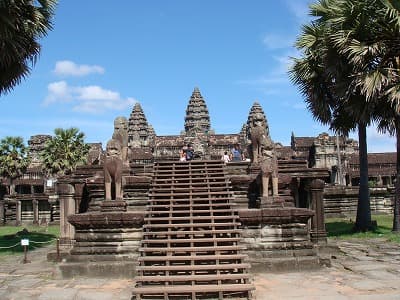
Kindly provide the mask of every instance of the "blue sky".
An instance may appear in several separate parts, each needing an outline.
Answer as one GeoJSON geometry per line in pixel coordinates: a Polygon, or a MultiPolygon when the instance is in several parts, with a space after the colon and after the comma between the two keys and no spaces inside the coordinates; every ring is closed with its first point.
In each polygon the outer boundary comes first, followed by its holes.
{"type": "MultiPolygon", "coordinates": [[[[41,41],[42,49],[41,55],[30,76],[10,93],[0,98],[3,113],[0,119],[0,136],[21,136],[27,141],[32,134],[52,134],[56,127],[77,127],[86,134],[86,141],[105,143],[112,136],[114,118],[118,116],[128,117],[135,102],[140,102],[149,123],[153,125],[157,135],[179,134],[184,127],[185,110],[194,87],[199,87],[209,109],[212,127],[216,133],[238,133],[247,119],[250,108],[256,100],[261,104],[268,119],[272,140],[289,145],[292,130],[296,136],[316,136],[328,129],[314,121],[296,87],[291,84],[287,75],[289,57],[299,56],[293,45],[302,25],[310,20],[308,16],[308,0],[267,1],[263,0],[251,1],[206,0],[200,1],[169,0],[129,1],[69,0],[59,2],[54,21],[54,29],[41,41]]],[[[368,152],[396,151],[394,138],[377,134],[372,127],[368,131],[368,152]]]]}

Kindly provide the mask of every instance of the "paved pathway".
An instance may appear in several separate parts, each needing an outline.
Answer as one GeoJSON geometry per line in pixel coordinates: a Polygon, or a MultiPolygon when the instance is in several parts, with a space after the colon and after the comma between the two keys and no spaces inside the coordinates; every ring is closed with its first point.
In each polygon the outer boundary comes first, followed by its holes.
{"type": "MultiPolygon", "coordinates": [[[[325,267],[317,271],[274,274],[265,273],[254,275],[254,283],[256,287],[255,295],[257,300],[270,299],[375,299],[383,300],[388,299],[400,300],[400,245],[384,242],[381,238],[371,240],[354,240],[340,241],[330,240],[329,244],[337,251],[331,252],[332,267],[325,267]]],[[[83,300],[130,299],[134,281],[130,279],[105,279],[85,278],[61,279],[56,264],[45,261],[48,248],[34,251],[29,254],[30,264],[21,264],[22,256],[5,258],[0,258],[0,299],[5,300],[13,299],[18,300],[30,299],[39,300],[61,300],[65,299],[83,300]]]]}

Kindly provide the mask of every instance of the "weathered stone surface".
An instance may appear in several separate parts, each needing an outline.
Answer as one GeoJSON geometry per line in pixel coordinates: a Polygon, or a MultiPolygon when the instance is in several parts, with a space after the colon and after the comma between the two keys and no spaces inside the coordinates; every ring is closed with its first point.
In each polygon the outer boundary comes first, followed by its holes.
{"type": "Polygon", "coordinates": [[[78,229],[99,228],[120,228],[136,226],[141,226],[143,223],[143,212],[106,212],[102,213],[96,212],[91,212],[93,213],[76,214],[68,217],[68,221],[78,229]]]}
{"type": "Polygon", "coordinates": [[[313,211],[307,209],[297,208],[292,208],[288,207],[286,208],[274,208],[252,209],[247,210],[243,209],[239,210],[239,216],[241,220],[244,225],[249,224],[253,225],[256,224],[280,224],[297,222],[302,223],[306,223],[308,220],[314,213],[313,211]]]}
{"type": "MultiPolygon", "coordinates": [[[[357,210],[358,194],[358,187],[353,187],[333,186],[324,188],[324,205],[325,215],[329,217],[346,217],[354,216],[357,210]]],[[[389,214],[393,214],[394,194],[394,190],[386,187],[382,187],[380,188],[370,188],[370,202],[371,212],[389,214]]]]}
{"type": "Polygon", "coordinates": [[[137,262],[133,260],[131,261],[114,261],[112,262],[108,261],[100,260],[97,262],[73,262],[63,263],[59,265],[60,270],[63,278],[73,278],[79,276],[86,276],[102,278],[133,278],[135,275],[137,262]]]}

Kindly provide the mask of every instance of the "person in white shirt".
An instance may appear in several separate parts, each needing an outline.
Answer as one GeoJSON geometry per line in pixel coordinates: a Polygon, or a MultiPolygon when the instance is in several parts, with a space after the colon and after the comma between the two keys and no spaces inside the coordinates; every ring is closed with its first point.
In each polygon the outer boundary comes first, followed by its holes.
{"type": "Polygon", "coordinates": [[[225,164],[226,163],[230,162],[230,158],[227,151],[225,151],[221,158],[222,162],[223,160],[225,164]]]}

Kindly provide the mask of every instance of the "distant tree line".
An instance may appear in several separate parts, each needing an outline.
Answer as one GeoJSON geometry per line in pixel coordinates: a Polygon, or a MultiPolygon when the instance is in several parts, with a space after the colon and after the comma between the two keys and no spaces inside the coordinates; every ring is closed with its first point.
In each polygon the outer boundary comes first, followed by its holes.
{"type": "MultiPolygon", "coordinates": [[[[45,143],[43,151],[39,154],[43,173],[50,177],[64,175],[71,173],[76,167],[85,163],[90,146],[84,142],[85,135],[76,128],[63,129],[57,127],[54,131],[55,135],[45,143]]],[[[28,153],[28,149],[25,145],[22,137],[14,137],[8,136],[0,140],[0,175],[10,180],[10,194],[15,194],[14,180],[25,173],[31,161],[28,153]]]]}

